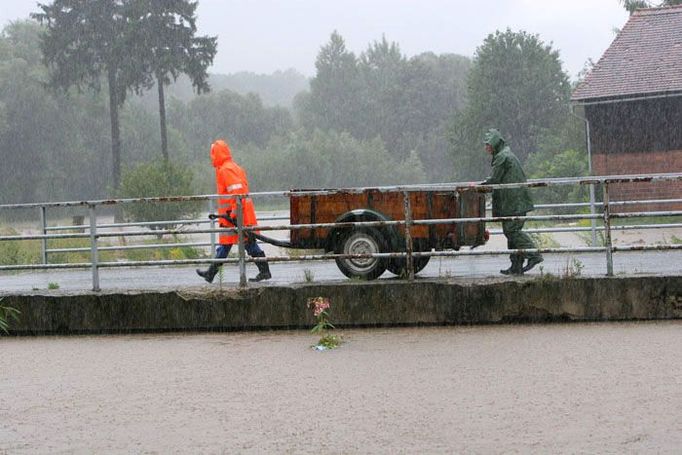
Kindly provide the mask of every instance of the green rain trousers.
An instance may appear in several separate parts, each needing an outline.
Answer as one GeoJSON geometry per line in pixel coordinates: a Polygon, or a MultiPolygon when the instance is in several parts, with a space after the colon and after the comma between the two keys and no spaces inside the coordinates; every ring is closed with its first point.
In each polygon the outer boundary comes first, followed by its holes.
{"type": "MultiPolygon", "coordinates": [[[[522,230],[526,220],[517,220],[515,221],[506,221],[502,222],[503,232],[507,239],[507,245],[508,249],[536,249],[537,247],[535,243],[529,235],[522,230]]],[[[526,253],[513,253],[509,256],[512,263],[518,261],[522,263],[524,259],[528,258],[542,256],[537,252],[530,252],[526,253]]]]}

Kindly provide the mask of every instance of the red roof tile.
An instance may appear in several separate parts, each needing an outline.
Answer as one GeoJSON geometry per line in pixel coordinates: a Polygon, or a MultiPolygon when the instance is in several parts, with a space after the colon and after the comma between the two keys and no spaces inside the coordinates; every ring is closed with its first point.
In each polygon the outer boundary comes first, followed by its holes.
{"type": "Polygon", "coordinates": [[[666,93],[682,91],[682,6],[645,9],[635,11],[616,38],[592,70],[572,94],[572,101],[584,101],[592,99],[666,93]]]}

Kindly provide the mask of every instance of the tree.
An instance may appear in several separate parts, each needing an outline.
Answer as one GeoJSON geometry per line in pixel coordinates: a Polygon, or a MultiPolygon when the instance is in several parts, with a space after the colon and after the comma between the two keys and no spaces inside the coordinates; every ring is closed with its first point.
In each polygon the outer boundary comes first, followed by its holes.
{"type": "Polygon", "coordinates": [[[630,12],[630,14],[634,13],[637,9],[646,8],[658,7],[673,6],[682,4],[682,0],[665,0],[657,3],[647,0],[619,0],[619,4],[620,2],[626,10],[630,12]]]}
{"type": "MultiPolygon", "coordinates": [[[[582,120],[571,115],[567,115],[563,126],[551,131],[546,131],[538,140],[538,151],[529,156],[526,163],[525,170],[529,178],[576,177],[588,175],[588,160],[584,124],[582,120]]],[[[535,200],[548,203],[584,202],[587,194],[585,185],[564,185],[544,188],[538,188],[533,190],[535,200]]],[[[564,213],[574,213],[574,207],[558,211],[564,213]]]]}
{"type": "Polygon", "coordinates": [[[309,133],[303,130],[292,133],[284,137],[274,138],[265,149],[259,149],[252,145],[233,149],[237,160],[248,170],[252,190],[265,191],[286,188],[321,188],[423,183],[425,178],[424,170],[418,158],[414,153],[404,160],[399,160],[387,151],[381,139],[377,138],[370,140],[360,141],[346,132],[324,131],[318,129],[309,133]]]}
{"type": "Polygon", "coordinates": [[[96,97],[79,95],[69,96],[47,91],[48,71],[42,62],[41,43],[42,27],[34,21],[16,21],[6,26],[0,35],[0,163],[0,200],[9,203],[28,202],[104,196],[101,192],[100,157],[106,157],[108,146],[107,134],[101,137],[102,127],[106,131],[108,116],[103,100],[96,97]]]}
{"type": "Polygon", "coordinates": [[[30,50],[29,40],[38,36],[38,24],[15,22],[4,28],[0,37],[0,156],[2,163],[0,167],[0,201],[7,203],[25,201],[33,201],[37,195],[36,182],[40,181],[40,167],[35,163],[44,163],[39,146],[43,139],[43,131],[50,126],[51,120],[50,116],[58,114],[52,99],[44,100],[41,85],[45,75],[36,68],[40,63],[39,49],[37,57],[30,50]]]}
{"type": "Polygon", "coordinates": [[[316,62],[317,74],[310,82],[311,92],[298,95],[295,104],[300,124],[311,132],[318,128],[324,131],[348,132],[357,140],[370,141],[378,137],[382,140],[387,151],[399,161],[407,160],[413,153],[417,155],[430,181],[441,181],[449,176],[452,167],[447,149],[447,127],[452,117],[463,105],[465,80],[469,65],[469,58],[452,55],[421,54],[408,59],[401,51],[399,45],[384,38],[373,42],[358,58],[346,49],[343,38],[335,31],[329,42],[321,48],[316,62]]]}
{"type": "Polygon", "coordinates": [[[395,145],[402,157],[413,151],[418,154],[431,181],[440,182],[451,180],[453,166],[452,157],[448,150],[447,129],[454,115],[464,107],[466,92],[466,78],[470,65],[470,58],[451,54],[441,54],[425,53],[410,58],[405,69],[406,74],[403,78],[403,100],[400,111],[401,115],[394,120],[402,134],[400,142],[395,145]]]}
{"type": "Polygon", "coordinates": [[[354,54],[346,49],[345,42],[339,33],[334,31],[331,36],[329,42],[321,48],[315,64],[317,72],[315,77],[310,81],[311,95],[307,103],[308,111],[302,113],[301,122],[307,127],[313,129],[317,127],[325,130],[332,129],[339,131],[350,131],[354,116],[358,109],[359,94],[357,60],[354,54]]]}
{"type": "Polygon", "coordinates": [[[309,89],[309,79],[298,71],[290,68],[284,71],[278,70],[270,74],[259,74],[244,71],[226,75],[212,74],[209,81],[213,90],[229,89],[243,95],[250,93],[257,93],[262,99],[265,106],[279,106],[291,108],[293,100],[297,94],[309,89]]]}
{"type": "Polygon", "coordinates": [[[402,157],[406,156],[409,151],[402,149],[401,145],[405,135],[410,133],[404,129],[408,110],[406,104],[406,94],[407,60],[400,50],[399,45],[395,42],[388,42],[384,36],[382,40],[371,43],[366,51],[361,54],[358,65],[362,80],[362,98],[365,106],[358,106],[359,110],[367,116],[357,127],[356,137],[368,139],[378,136],[383,139],[388,150],[402,157]]]}
{"type": "Polygon", "coordinates": [[[196,37],[196,14],[197,2],[186,0],[134,0],[135,31],[139,34],[139,42],[144,43],[146,66],[156,80],[158,94],[162,157],[168,161],[168,147],[165,98],[164,88],[182,74],[188,75],[197,93],[209,92],[207,68],[211,65],[217,50],[217,37],[196,37]]]}
{"type": "Polygon", "coordinates": [[[112,174],[113,187],[117,189],[120,184],[121,153],[119,111],[129,90],[140,92],[150,83],[141,58],[143,43],[138,40],[131,19],[131,2],[124,0],[55,0],[52,4],[37,3],[42,12],[31,15],[47,28],[42,38],[41,47],[46,65],[50,68],[50,84],[53,88],[66,90],[75,85],[80,91],[84,86],[99,91],[103,74],[107,83],[111,130],[112,174]]]}
{"type": "Polygon", "coordinates": [[[508,29],[504,32],[498,31],[488,36],[477,50],[468,79],[468,102],[466,107],[455,119],[450,130],[452,153],[461,166],[458,170],[458,177],[468,180],[483,176],[487,169],[487,164],[482,151],[482,135],[487,128],[495,127],[500,130],[516,155],[524,162],[529,153],[537,152],[539,139],[545,132],[561,128],[567,117],[570,88],[568,77],[562,68],[559,53],[541,41],[538,36],[522,32],[513,32],[508,29]]]}
{"type": "Polygon", "coordinates": [[[250,143],[261,147],[265,146],[273,135],[283,134],[291,130],[293,124],[289,111],[283,108],[270,108],[264,107],[259,97],[254,94],[243,96],[227,90],[199,96],[186,105],[176,102],[169,105],[169,125],[184,134],[190,148],[200,160],[207,160],[207,149],[213,141],[219,138],[226,138],[231,145],[238,147],[250,143]]]}

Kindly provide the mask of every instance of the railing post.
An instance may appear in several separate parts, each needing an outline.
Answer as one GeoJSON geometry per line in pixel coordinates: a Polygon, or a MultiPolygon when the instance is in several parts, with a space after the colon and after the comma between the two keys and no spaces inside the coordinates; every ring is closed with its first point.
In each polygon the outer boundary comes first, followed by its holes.
{"type": "Polygon", "coordinates": [[[603,183],[603,213],[605,233],[606,260],[607,264],[607,276],[613,276],[612,240],[611,236],[610,217],[609,194],[608,187],[608,183],[603,183]]]}
{"type": "MultiPolygon", "coordinates": [[[[588,159],[588,172],[591,177],[593,175],[592,164],[591,142],[591,138],[590,125],[588,119],[583,119],[585,123],[586,131],[586,144],[588,159]]],[[[596,212],[595,207],[595,197],[594,184],[590,182],[589,186],[590,206],[590,212],[593,216],[596,212]]],[[[591,223],[592,247],[597,247],[596,226],[596,219],[592,218],[591,223]]]]}
{"type": "MultiPolygon", "coordinates": [[[[211,232],[210,235],[211,253],[213,256],[216,252],[216,232],[211,232]]],[[[208,202],[208,206],[209,214],[216,213],[215,204],[215,199],[209,198],[208,202]]],[[[216,227],[216,222],[213,218],[210,221],[210,229],[215,231],[216,227]]]]}
{"type": "MultiPolygon", "coordinates": [[[[47,235],[47,227],[46,210],[46,206],[40,206],[40,218],[42,235],[47,235]]],[[[47,250],[47,239],[43,238],[41,242],[41,250],[42,264],[45,265],[48,263],[47,250]]]]}
{"type": "Polygon", "coordinates": [[[94,204],[89,205],[90,229],[91,257],[92,278],[93,290],[94,292],[100,291],[99,275],[98,270],[98,260],[97,237],[97,231],[96,208],[94,204]]]}
{"type": "Polygon", "coordinates": [[[241,196],[236,199],[237,205],[237,224],[238,246],[239,265],[240,283],[240,287],[246,287],[247,283],[246,276],[245,253],[244,240],[244,233],[242,229],[243,225],[243,202],[241,196]]]}
{"type": "MultiPolygon", "coordinates": [[[[595,215],[596,212],[595,207],[595,195],[594,184],[590,182],[589,186],[590,206],[590,211],[591,215],[595,215]]],[[[592,217],[591,222],[592,248],[597,246],[596,225],[596,219],[592,217]]]]}
{"type": "Polygon", "coordinates": [[[414,270],[412,252],[413,254],[413,243],[411,235],[412,217],[412,213],[409,192],[405,191],[404,194],[404,203],[405,225],[405,229],[406,259],[406,267],[408,280],[414,280],[415,275],[414,270]]]}

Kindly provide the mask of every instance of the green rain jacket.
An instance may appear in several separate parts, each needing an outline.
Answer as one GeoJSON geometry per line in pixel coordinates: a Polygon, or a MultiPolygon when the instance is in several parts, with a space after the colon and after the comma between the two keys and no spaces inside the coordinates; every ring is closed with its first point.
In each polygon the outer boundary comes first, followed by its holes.
{"type": "MultiPolygon", "coordinates": [[[[490,144],[493,148],[492,166],[493,170],[492,175],[482,183],[487,184],[501,184],[526,182],[526,176],[517,157],[511,151],[498,131],[491,128],[485,136],[485,143],[490,144]]],[[[524,215],[535,208],[534,207],[528,187],[520,188],[494,189],[492,196],[492,206],[493,216],[511,216],[524,215]]]]}

